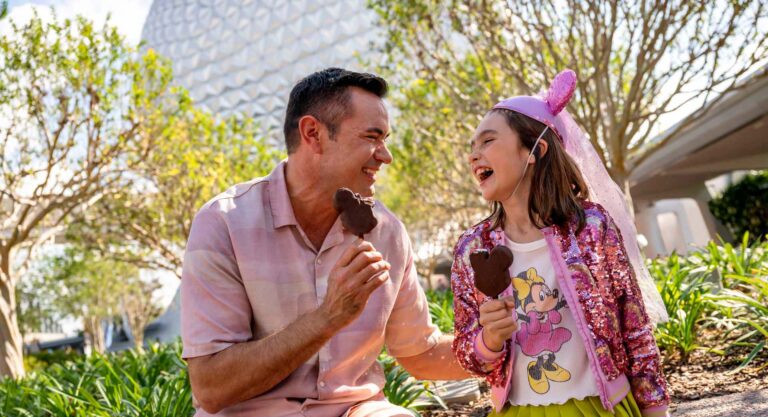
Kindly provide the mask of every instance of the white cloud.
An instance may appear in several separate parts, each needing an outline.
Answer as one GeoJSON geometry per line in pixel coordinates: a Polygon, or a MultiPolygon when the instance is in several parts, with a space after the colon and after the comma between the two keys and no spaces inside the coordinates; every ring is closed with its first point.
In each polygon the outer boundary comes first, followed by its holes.
{"type": "Polygon", "coordinates": [[[93,21],[98,25],[102,24],[110,14],[110,21],[126,39],[130,43],[134,45],[140,41],[142,28],[153,0],[130,0],[122,1],[108,0],[58,0],[56,1],[19,3],[11,1],[9,5],[9,15],[0,25],[0,33],[10,33],[10,27],[8,20],[13,20],[18,24],[28,21],[36,10],[43,19],[47,20],[51,18],[51,5],[60,19],[73,17],[81,15],[93,21]]]}

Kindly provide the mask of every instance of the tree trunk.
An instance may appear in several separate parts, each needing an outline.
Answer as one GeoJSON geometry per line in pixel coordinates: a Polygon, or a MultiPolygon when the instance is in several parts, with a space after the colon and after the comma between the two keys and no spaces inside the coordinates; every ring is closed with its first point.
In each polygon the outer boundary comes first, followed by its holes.
{"type": "Polygon", "coordinates": [[[426,290],[430,291],[434,290],[434,286],[431,279],[436,263],[436,257],[433,256],[426,260],[419,262],[416,266],[417,270],[417,274],[421,276],[425,279],[426,283],[426,290]]]}
{"type": "Polygon", "coordinates": [[[609,169],[609,173],[614,182],[618,185],[623,194],[625,201],[631,217],[634,222],[635,216],[635,211],[633,203],[633,199],[631,193],[631,187],[629,179],[629,175],[622,171],[610,170],[609,169]]]}
{"type": "MultiPolygon", "coordinates": [[[[125,313],[134,343],[135,349],[140,352],[143,352],[144,336],[144,328],[146,327],[147,321],[139,308],[136,308],[135,311],[130,311],[130,308],[125,308],[125,313]]],[[[131,307],[138,307],[136,304],[131,307]]],[[[138,304],[137,300],[133,301],[138,304]]]]}
{"type": "Polygon", "coordinates": [[[628,177],[623,179],[620,185],[622,189],[624,196],[631,218],[634,220],[635,216],[635,211],[633,203],[633,199],[631,194],[631,190],[630,183],[628,177]]]}
{"type": "Polygon", "coordinates": [[[434,274],[435,269],[437,265],[438,256],[434,256],[430,258],[428,269],[428,283],[429,283],[428,287],[430,291],[434,291],[434,286],[432,282],[432,277],[434,274]]]}
{"type": "Polygon", "coordinates": [[[91,353],[98,353],[103,355],[105,352],[105,346],[102,326],[100,317],[90,316],[84,318],[84,329],[86,336],[90,341],[91,345],[91,353]]]}
{"type": "Polygon", "coordinates": [[[144,340],[143,329],[138,329],[134,335],[134,343],[135,349],[139,352],[144,352],[143,346],[144,344],[144,340]]]}
{"type": "Polygon", "coordinates": [[[15,282],[11,274],[10,267],[10,258],[13,253],[9,251],[0,254],[0,373],[0,377],[7,376],[17,379],[23,377],[25,373],[23,364],[22,343],[22,338],[19,330],[16,312],[15,282]]]}

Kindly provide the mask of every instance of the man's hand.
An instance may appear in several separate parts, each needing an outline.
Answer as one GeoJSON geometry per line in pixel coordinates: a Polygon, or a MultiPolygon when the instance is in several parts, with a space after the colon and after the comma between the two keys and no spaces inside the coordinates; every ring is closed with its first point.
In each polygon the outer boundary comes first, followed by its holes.
{"type": "Polygon", "coordinates": [[[193,392],[204,410],[214,414],[225,408],[262,394],[272,389],[312,356],[332,337],[341,329],[360,315],[371,293],[388,279],[390,266],[369,242],[359,241],[343,253],[330,273],[327,293],[324,301],[319,308],[299,318],[282,330],[261,339],[237,344],[217,353],[188,359],[189,371],[193,392]]]}
{"type": "Polygon", "coordinates": [[[483,341],[490,350],[498,352],[502,350],[505,342],[511,337],[518,326],[513,313],[515,306],[514,297],[511,296],[500,299],[492,299],[481,305],[479,322],[483,328],[482,336],[483,341]]]}
{"type": "Polygon", "coordinates": [[[360,240],[341,255],[331,272],[328,281],[328,291],[322,304],[318,310],[323,316],[328,318],[330,326],[334,329],[340,329],[352,322],[361,314],[372,292],[389,279],[388,272],[391,266],[369,242],[360,240]]]}

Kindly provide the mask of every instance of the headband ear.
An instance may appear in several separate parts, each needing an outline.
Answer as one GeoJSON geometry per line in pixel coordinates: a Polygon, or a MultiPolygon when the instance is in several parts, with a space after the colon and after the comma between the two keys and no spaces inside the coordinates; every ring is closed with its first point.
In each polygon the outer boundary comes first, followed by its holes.
{"type": "Polygon", "coordinates": [[[574,93],[576,85],[576,73],[568,68],[555,76],[546,94],[545,99],[549,111],[554,115],[556,115],[564,109],[572,97],[574,93]]]}

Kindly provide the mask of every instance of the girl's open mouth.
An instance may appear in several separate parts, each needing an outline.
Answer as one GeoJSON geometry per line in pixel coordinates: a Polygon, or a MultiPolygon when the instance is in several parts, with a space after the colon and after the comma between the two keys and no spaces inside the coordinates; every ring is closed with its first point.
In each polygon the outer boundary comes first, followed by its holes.
{"type": "Polygon", "coordinates": [[[493,175],[493,170],[489,168],[485,167],[481,168],[478,168],[475,172],[476,177],[478,178],[480,182],[482,182],[488,178],[493,175]]]}

